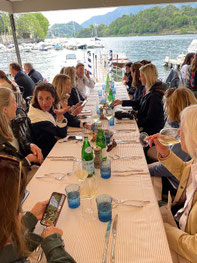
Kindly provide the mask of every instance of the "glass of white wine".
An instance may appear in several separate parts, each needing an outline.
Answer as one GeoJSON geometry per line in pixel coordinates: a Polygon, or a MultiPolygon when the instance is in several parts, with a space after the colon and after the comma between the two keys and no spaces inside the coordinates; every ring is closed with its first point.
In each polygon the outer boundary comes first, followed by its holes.
{"type": "Polygon", "coordinates": [[[178,133],[177,134],[178,130],[177,128],[165,128],[161,130],[159,135],[158,138],[159,142],[163,145],[166,146],[168,146],[176,144],[180,142],[180,137],[178,133]]]}
{"type": "Polygon", "coordinates": [[[85,219],[92,220],[96,219],[95,210],[94,206],[93,208],[93,203],[92,201],[95,197],[97,194],[98,187],[97,180],[94,174],[90,177],[88,177],[82,182],[81,187],[81,200],[85,201],[83,203],[82,214],[85,219]]]}
{"type": "Polygon", "coordinates": [[[80,160],[75,160],[73,163],[73,169],[72,173],[78,180],[79,181],[81,182],[85,180],[88,176],[88,171],[83,168],[83,162],[80,160]]]}

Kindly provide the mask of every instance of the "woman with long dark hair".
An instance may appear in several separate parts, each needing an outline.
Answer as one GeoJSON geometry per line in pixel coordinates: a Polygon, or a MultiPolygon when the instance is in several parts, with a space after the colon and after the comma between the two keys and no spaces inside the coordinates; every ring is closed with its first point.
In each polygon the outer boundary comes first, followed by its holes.
{"type": "Polygon", "coordinates": [[[28,263],[27,258],[36,247],[40,245],[45,253],[48,263],[56,262],[75,263],[74,259],[64,250],[64,245],[61,237],[63,233],[61,229],[52,226],[45,229],[41,236],[34,233],[32,233],[37,223],[42,217],[48,201],[40,202],[35,205],[30,212],[27,212],[22,218],[21,213],[21,202],[24,196],[26,184],[25,177],[23,174],[21,161],[17,159],[6,155],[0,155],[0,228],[0,262],[5,263],[16,263],[14,262],[28,263]]]}

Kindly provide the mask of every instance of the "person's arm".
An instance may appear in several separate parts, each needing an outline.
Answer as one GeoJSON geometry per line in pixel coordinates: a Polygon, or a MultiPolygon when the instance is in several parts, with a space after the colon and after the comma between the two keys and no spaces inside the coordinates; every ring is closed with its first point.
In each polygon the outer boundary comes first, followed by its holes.
{"type": "Polygon", "coordinates": [[[63,115],[67,118],[68,122],[68,126],[73,127],[80,127],[80,125],[81,121],[76,117],[78,116],[73,116],[69,113],[68,112],[63,115]]]}
{"type": "Polygon", "coordinates": [[[190,262],[195,263],[197,262],[197,252],[196,254],[197,248],[197,234],[195,234],[191,235],[167,223],[164,223],[164,225],[168,241],[169,245],[169,247],[173,250],[178,254],[185,258],[190,262]]]}
{"type": "Polygon", "coordinates": [[[166,158],[162,158],[159,154],[158,157],[159,160],[172,174],[173,175],[179,180],[180,180],[183,173],[183,171],[187,165],[187,162],[185,162],[182,160],[175,154],[174,154],[171,150],[169,154],[166,158]]]}
{"type": "Polygon", "coordinates": [[[89,87],[90,88],[94,88],[95,83],[94,82],[90,77],[89,75],[89,77],[85,76],[84,76],[85,81],[85,85],[89,87]]]}
{"type": "Polygon", "coordinates": [[[46,256],[47,260],[48,263],[76,263],[74,259],[66,252],[64,248],[64,244],[59,233],[55,233],[51,235],[50,235],[43,239],[42,243],[41,241],[41,246],[46,256]]]}

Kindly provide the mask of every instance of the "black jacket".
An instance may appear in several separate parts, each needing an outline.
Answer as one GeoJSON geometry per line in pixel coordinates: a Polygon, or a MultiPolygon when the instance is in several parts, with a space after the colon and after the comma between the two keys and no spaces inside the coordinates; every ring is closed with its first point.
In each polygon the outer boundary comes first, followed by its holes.
{"type": "Polygon", "coordinates": [[[72,88],[71,91],[70,98],[68,100],[68,105],[71,106],[76,105],[78,102],[83,101],[84,101],[84,97],[82,96],[76,88],[72,88]]]}
{"type": "Polygon", "coordinates": [[[137,115],[138,121],[137,120],[138,126],[139,128],[143,128],[141,130],[149,134],[150,135],[154,134],[158,132],[163,128],[165,123],[164,114],[163,104],[162,99],[166,89],[167,89],[167,85],[166,84],[161,82],[160,80],[153,85],[148,93],[143,96],[141,100],[133,101],[129,100],[123,101],[122,105],[125,106],[132,106],[139,111],[137,115]]]}
{"type": "Polygon", "coordinates": [[[20,89],[23,94],[23,98],[26,99],[26,97],[34,95],[33,94],[33,92],[35,85],[31,78],[27,75],[21,71],[19,71],[15,77],[15,81],[18,85],[20,89]]]}
{"type": "Polygon", "coordinates": [[[13,119],[10,124],[14,135],[17,140],[19,144],[20,151],[23,156],[26,156],[31,153],[30,146],[31,142],[32,144],[31,131],[31,124],[30,120],[27,116],[25,112],[21,109],[20,109],[16,117],[16,119],[13,119]]]}
{"type": "Polygon", "coordinates": [[[74,116],[67,112],[64,114],[64,115],[68,122],[68,126],[73,127],[80,127],[80,125],[81,121],[79,120],[77,116],[74,116]]]}
{"type": "Polygon", "coordinates": [[[21,151],[19,151],[9,142],[2,136],[0,134],[0,154],[4,154],[6,155],[15,157],[22,161],[22,165],[25,173],[27,174],[30,169],[30,166],[28,162],[20,152],[21,151]]]}
{"type": "Polygon", "coordinates": [[[50,114],[43,117],[42,116],[42,110],[37,109],[32,106],[31,105],[28,115],[31,121],[32,135],[32,139],[35,144],[39,147],[41,148],[44,158],[47,156],[59,138],[63,138],[67,136],[67,126],[61,127],[57,126],[52,122],[51,121],[51,117],[50,120],[48,116],[54,115],[51,113],[53,112],[47,113],[50,114]]]}
{"type": "Polygon", "coordinates": [[[31,79],[32,79],[35,84],[41,81],[42,83],[43,79],[43,78],[40,72],[39,72],[34,69],[32,69],[28,74],[31,79]]]}

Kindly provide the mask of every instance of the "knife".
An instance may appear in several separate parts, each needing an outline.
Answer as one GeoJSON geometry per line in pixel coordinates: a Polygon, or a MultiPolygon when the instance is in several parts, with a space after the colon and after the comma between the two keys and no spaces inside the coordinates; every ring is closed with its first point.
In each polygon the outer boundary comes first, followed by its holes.
{"type": "Polygon", "coordinates": [[[114,263],[115,261],[115,246],[116,242],[117,230],[118,214],[117,213],[113,222],[112,229],[113,238],[112,242],[111,257],[111,263],[114,263]]]}
{"type": "Polygon", "coordinates": [[[102,263],[106,263],[107,261],[107,253],[109,241],[109,237],[111,228],[111,225],[112,221],[110,220],[107,226],[106,232],[105,235],[105,245],[104,252],[103,256],[102,263]]]}

